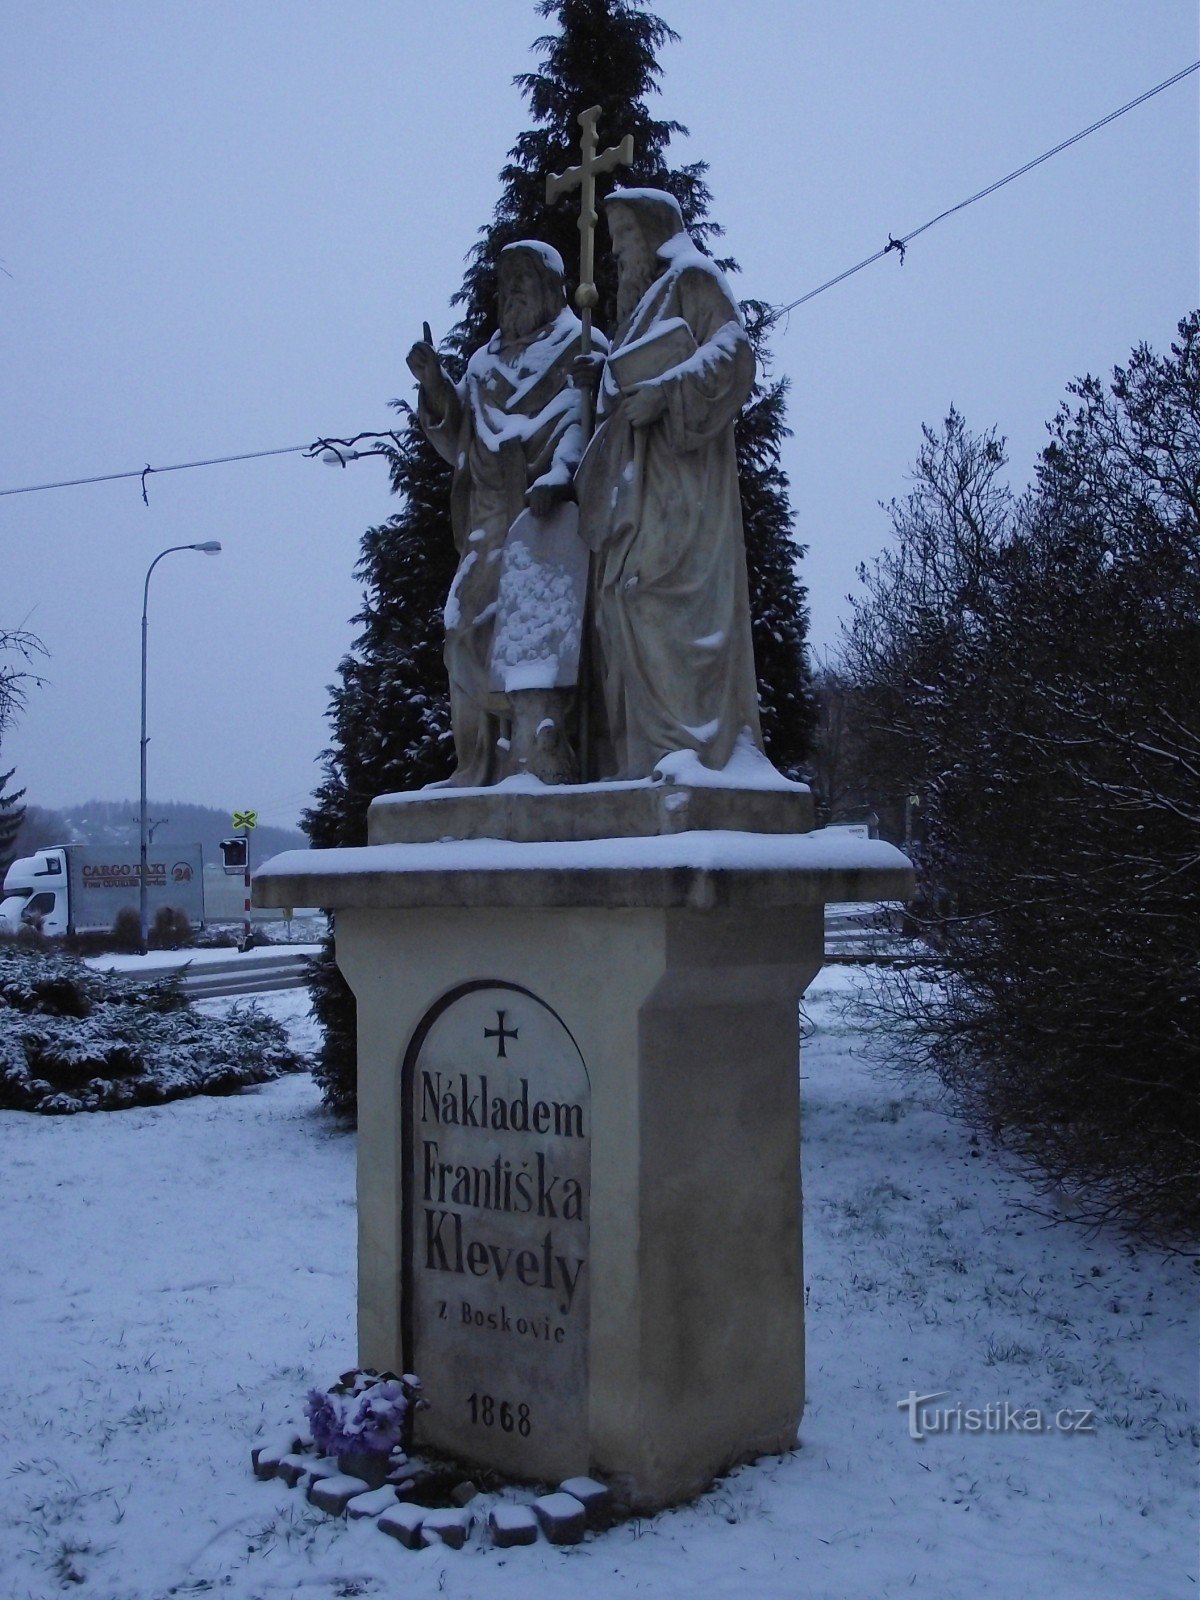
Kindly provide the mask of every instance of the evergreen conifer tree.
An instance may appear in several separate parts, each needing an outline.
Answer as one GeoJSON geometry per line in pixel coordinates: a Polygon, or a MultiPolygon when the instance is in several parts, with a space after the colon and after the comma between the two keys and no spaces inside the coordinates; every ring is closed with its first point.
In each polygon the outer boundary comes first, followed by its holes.
{"type": "MultiPolygon", "coordinates": [[[[36,673],[30,669],[37,656],[45,654],[45,649],[36,636],[22,629],[0,629],[0,744],[6,730],[24,705],[27,686],[41,683],[36,673]]],[[[15,853],[16,840],[25,818],[25,808],[19,804],[25,791],[8,789],[16,769],[0,772],[0,884],[15,853]]]]}
{"type": "Polygon", "coordinates": [[[14,768],[0,774],[0,884],[15,855],[16,841],[25,817],[25,808],[19,805],[25,790],[10,790],[8,786],[14,775],[14,768]]]}
{"type": "MultiPolygon", "coordinates": [[[[441,610],[456,564],[449,529],[449,469],[424,438],[409,407],[396,401],[406,415],[401,444],[391,457],[392,488],[404,501],[400,513],[366,534],[357,573],[366,589],[360,632],[331,692],[332,745],[324,754],[325,777],[303,822],[314,846],[365,844],[366,809],[374,795],[442,778],[452,765],[447,692],[441,658],[441,610]]],[[[722,231],[709,218],[705,163],[671,167],[666,162],[671,135],[687,133],[680,123],[653,118],[645,102],[662,77],[656,54],[677,35],[637,0],[539,0],[537,12],[558,26],[533,44],[541,65],[517,78],[535,125],[519,136],[501,173],[501,195],[491,221],[472,250],[462,286],[452,301],[462,315],[442,346],[443,359],[454,373],[495,326],[497,262],[505,244],[532,237],[556,246],[573,278],[579,247],[577,194],[545,204],[545,177],[578,163],[579,113],[598,104],[601,147],[633,133],[635,165],[597,180],[601,199],[615,185],[666,188],[679,201],[686,225],[696,242],[709,249],[722,231]]],[[[766,749],[779,768],[794,774],[804,758],[812,717],[804,644],[807,624],[806,595],[794,572],[801,549],[792,540],[788,484],[779,462],[787,380],[771,380],[765,343],[766,307],[749,301],[746,320],[759,360],[759,380],[737,430],[754,638],[766,749]]],[[[313,966],[313,1007],[326,1032],[318,1074],[327,1104],[349,1111],[354,1105],[354,1000],[332,961],[331,949],[313,966]]],[[[598,327],[615,328],[616,272],[602,237],[597,251],[598,327]]]]}

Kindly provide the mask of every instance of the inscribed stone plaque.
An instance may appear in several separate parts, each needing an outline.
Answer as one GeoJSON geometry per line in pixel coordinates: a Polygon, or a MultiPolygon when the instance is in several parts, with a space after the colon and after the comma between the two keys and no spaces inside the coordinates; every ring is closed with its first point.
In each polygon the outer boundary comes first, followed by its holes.
{"type": "Polygon", "coordinates": [[[586,1470],[589,1253],[590,1086],[582,1058],[563,1021],[534,995],[503,983],[468,985],[433,1008],[417,1030],[405,1064],[404,1312],[406,1361],[421,1378],[431,1408],[421,1415],[419,1438],[454,1454],[524,1477],[552,1479],[586,1470]]]}

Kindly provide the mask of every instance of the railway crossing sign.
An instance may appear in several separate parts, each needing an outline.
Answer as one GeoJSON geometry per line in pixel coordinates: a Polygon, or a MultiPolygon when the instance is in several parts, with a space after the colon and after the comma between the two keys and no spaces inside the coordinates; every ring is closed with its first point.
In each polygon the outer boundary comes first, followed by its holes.
{"type": "Polygon", "coordinates": [[[255,810],[235,810],[232,814],[232,825],[234,829],[242,829],[251,830],[257,828],[258,816],[255,810]]]}

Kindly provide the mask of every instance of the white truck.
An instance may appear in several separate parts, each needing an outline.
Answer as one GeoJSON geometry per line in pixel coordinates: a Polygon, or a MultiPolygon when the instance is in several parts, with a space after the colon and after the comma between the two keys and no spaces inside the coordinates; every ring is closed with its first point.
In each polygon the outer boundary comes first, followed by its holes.
{"type": "MultiPolygon", "coordinates": [[[[14,860],[5,875],[0,910],[0,932],[16,933],[23,926],[32,926],[49,936],[111,930],[119,912],[126,907],[139,911],[139,851],[135,848],[75,844],[39,849],[33,855],[14,860]]],[[[198,845],[167,851],[153,848],[147,864],[148,915],[151,926],[160,907],[169,906],[184,913],[193,927],[204,925],[202,848],[198,845]]]]}

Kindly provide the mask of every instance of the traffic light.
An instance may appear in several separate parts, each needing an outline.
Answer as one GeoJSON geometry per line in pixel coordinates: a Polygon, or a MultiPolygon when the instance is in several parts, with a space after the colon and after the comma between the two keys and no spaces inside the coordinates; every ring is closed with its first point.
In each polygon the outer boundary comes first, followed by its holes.
{"type": "Polygon", "coordinates": [[[220,846],[225,873],[245,872],[248,862],[248,840],[243,837],[221,839],[220,846]]]}

